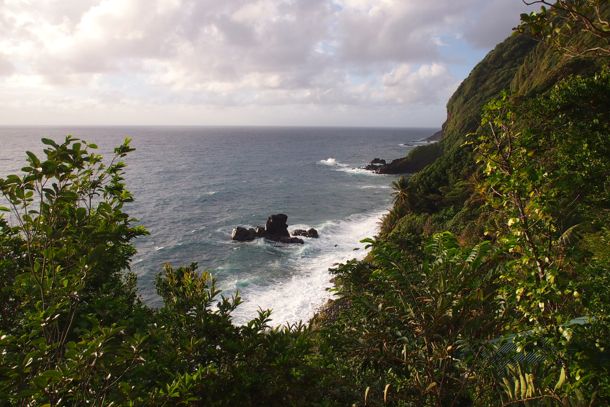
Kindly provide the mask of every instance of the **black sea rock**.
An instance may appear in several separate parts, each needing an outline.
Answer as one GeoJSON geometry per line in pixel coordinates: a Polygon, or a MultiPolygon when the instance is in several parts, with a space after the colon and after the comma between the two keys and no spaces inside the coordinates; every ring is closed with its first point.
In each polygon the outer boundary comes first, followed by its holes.
{"type": "Polygon", "coordinates": [[[264,226],[256,226],[254,230],[255,230],[256,237],[264,237],[266,233],[266,230],[264,226]]]}
{"type": "Polygon", "coordinates": [[[304,244],[304,242],[302,239],[295,237],[282,237],[278,239],[280,240],[275,240],[282,243],[295,244],[304,244]]]}
{"type": "Polygon", "coordinates": [[[287,215],[283,214],[276,214],[271,216],[267,219],[266,226],[266,237],[269,238],[272,236],[279,238],[280,237],[290,237],[288,230],[287,219],[287,215]]]}
{"type": "Polygon", "coordinates": [[[311,238],[319,238],[319,235],[316,229],[312,228],[311,228],[307,230],[301,229],[297,229],[292,232],[293,237],[294,236],[301,236],[311,238]]]}
{"type": "MultiPolygon", "coordinates": [[[[265,238],[269,240],[284,243],[290,243],[302,244],[305,242],[301,239],[296,237],[291,237],[288,231],[287,219],[287,215],[283,214],[273,214],[267,220],[266,227],[261,226],[257,226],[254,228],[236,227],[232,232],[231,239],[242,242],[251,241],[257,238],[265,238]]],[[[307,231],[303,230],[304,234],[302,236],[318,238],[318,232],[312,228],[307,231]]]]}
{"type": "Polygon", "coordinates": [[[243,242],[246,241],[251,241],[255,239],[256,238],[256,234],[255,230],[251,228],[247,229],[243,227],[236,227],[232,232],[231,238],[234,240],[243,242]]]}

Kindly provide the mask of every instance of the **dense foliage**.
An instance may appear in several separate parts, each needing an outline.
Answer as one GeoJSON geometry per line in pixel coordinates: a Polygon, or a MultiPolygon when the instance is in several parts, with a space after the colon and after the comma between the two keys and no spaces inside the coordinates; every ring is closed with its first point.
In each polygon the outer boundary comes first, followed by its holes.
{"type": "MultiPolygon", "coordinates": [[[[507,93],[489,103],[484,110],[481,129],[470,136],[478,169],[472,183],[483,209],[473,213],[482,227],[479,234],[469,237],[475,244],[461,243],[449,232],[434,234],[429,240],[421,237],[427,227],[408,212],[387,237],[371,242],[372,250],[367,262],[352,262],[335,269],[343,312],[323,330],[328,341],[337,343],[332,353],[339,354],[370,403],[395,402],[400,405],[484,405],[525,401],[562,405],[607,404],[610,400],[610,313],[610,270],[608,236],[610,221],[610,72],[606,69],[593,77],[569,77],[538,97],[529,99],[511,99],[507,93]]],[[[395,206],[402,205],[406,180],[396,182],[395,206]]]]}
{"type": "Polygon", "coordinates": [[[196,265],[174,268],[167,264],[157,279],[157,290],[165,302],[161,309],[151,309],[143,305],[135,293],[135,276],[125,272],[135,251],[131,240],[145,233],[123,210],[123,204],[133,200],[123,183],[124,164],[121,160],[132,150],[128,140],[115,150],[115,155],[108,164],[95,152],[96,146],[68,136],[62,144],[43,138],[45,158],[40,158],[30,152],[22,176],[10,175],[0,180],[0,188],[9,205],[0,209],[9,212],[13,227],[0,217],[0,261],[2,277],[0,281],[0,404],[5,405],[149,405],[180,404],[232,405],[236,399],[245,405],[309,405],[323,397],[316,391],[321,369],[313,363],[311,331],[304,325],[269,329],[269,311],[261,311],[259,317],[242,326],[233,326],[230,314],[240,302],[239,297],[221,298],[211,275],[197,272],[196,265]]]}
{"type": "Polygon", "coordinates": [[[584,56],[610,56],[610,21],[609,16],[610,4],[604,0],[558,0],[553,2],[546,0],[522,0],[529,5],[541,5],[540,11],[521,15],[523,24],[519,27],[520,31],[543,39],[559,49],[566,55],[571,57],[584,56]],[[582,39],[574,40],[574,36],[579,36],[583,33],[585,34],[582,39]]]}

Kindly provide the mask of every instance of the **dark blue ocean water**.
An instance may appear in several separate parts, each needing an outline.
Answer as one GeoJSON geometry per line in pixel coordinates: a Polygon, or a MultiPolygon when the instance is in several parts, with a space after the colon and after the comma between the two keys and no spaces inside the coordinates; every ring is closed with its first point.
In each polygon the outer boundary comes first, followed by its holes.
{"type": "Polygon", "coordinates": [[[365,255],[360,239],[376,234],[379,219],[391,203],[391,184],[395,176],[376,175],[360,169],[374,157],[395,158],[404,155],[415,141],[431,135],[435,129],[311,128],[220,128],[198,127],[90,127],[82,128],[20,127],[16,128],[0,127],[0,177],[18,171],[25,162],[25,150],[42,151],[40,137],[62,139],[67,133],[98,144],[102,153],[108,153],[128,135],[137,151],[127,157],[127,184],[137,200],[126,209],[149,229],[151,235],[136,241],[138,252],[131,267],[138,275],[141,295],[148,303],[159,304],[154,289],[154,278],[165,262],[179,265],[194,262],[213,273],[223,290],[238,290],[245,301],[234,316],[238,323],[255,314],[258,308],[272,308],[274,323],[292,322],[309,318],[331,295],[327,290],[331,285],[328,270],[333,264],[365,255]],[[258,240],[251,243],[237,243],[230,240],[232,227],[263,225],[268,215],[283,212],[288,215],[289,229],[314,227],[320,231],[320,239],[306,239],[305,245],[286,245],[258,240]]]}

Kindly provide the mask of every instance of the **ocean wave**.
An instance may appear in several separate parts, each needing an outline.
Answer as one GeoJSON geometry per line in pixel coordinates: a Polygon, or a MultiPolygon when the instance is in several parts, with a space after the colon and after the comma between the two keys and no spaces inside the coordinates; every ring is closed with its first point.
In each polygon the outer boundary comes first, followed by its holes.
{"type": "Polygon", "coordinates": [[[332,167],[335,167],[335,171],[358,175],[374,175],[372,176],[379,175],[371,171],[367,170],[363,168],[359,168],[351,167],[347,164],[339,162],[334,158],[330,157],[330,158],[324,160],[320,160],[319,163],[320,164],[332,167]]]}
{"type": "Polygon", "coordinates": [[[343,172],[356,175],[379,176],[380,175],[372,171],[364,169],[365,168],[354,168],[344,167],[342,168],[337,168],[337,171],[343,172]]]}
{"type": "MultiPolygon", "coordinates": [[[[311,318],[320,307],[334,296],[328,289],[332,288],[331,275],[328,269],[339,263],[355,258],[360,260],[365,257],[368,251],[360,241],[364,238],[374,236],[377,232],[379,221],[386,210],[358,215],[354,215],[342,220],[330,220],[314,226],[320,233],[320,238],[307,240],[306,244],[292,252],[285,266],[296,271],[290,278],[264,285],[254,283],[247,286],[235,287],[240,289],[244,302],[234,313],[235,323],[242,324],[254,317],[259,309],[272,309],[272,325],[278,325],[306,321],[311,318]]],[[[293,225],[292,228],[307,228],[311,225],[293,225]]]]}
{"type": "Polygon", "coordinates": [[[323,165],[329,166],[348,167],[348,165],[343,163],[338,162],[335,158],[331,157],[324,160],[320,160],[319,163],[323,165]]]}
{"type": "Polygon", "coordinates": [[[427,140],[423,139],[425,140],[418,140],[410,142],[397,144],[401,147],[413,147],[431,144],[433,144],[437,142],[436,140],[427,140]]]}

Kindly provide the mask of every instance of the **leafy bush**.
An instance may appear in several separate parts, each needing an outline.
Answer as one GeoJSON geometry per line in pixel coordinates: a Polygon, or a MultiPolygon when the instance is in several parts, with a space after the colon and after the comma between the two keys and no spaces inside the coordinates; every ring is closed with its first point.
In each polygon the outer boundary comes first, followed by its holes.
{"type": "Polygon", "coordinates": [[[445,232],[434,236],[426,245],[423,257],[417,262],[394,245],[383,241],[368,241],[372,248],[369,264],[353,262],[341,266],[334,270],[340,300],[349,303],[339,318],[325,328],[324,334],[328,341],[338,344],[332,353],[350,367],[351,381],[359,387],[360,395],[367,398],[369,403],[379,404],[400,402],[406,405],[448,405],[455,400],[467,401],[470,377],[463,376],[467,371],[461,366],[468,363],[471,367],[482,361],[477,355],[498,324],[494,314],[495,270],[491,267],[494,256],[488,241],[471,248],[460,246],[452,234],[445,232]]]}
{"type": "Polygon", "coordinates": [[[136,293],[135,276],[127,271],[134,252],[133,239],[147,232],[123,211],[123,205],[133,199],[123,183],[124,157],[132,150],[128,140],[118,148],[108,164],[95,152],[96,146],[68,136],[62,144],[45,138],[44,160],[28,152],[28,163],[21,176],[10,175],[0,180],[0,189],[9,206],[0,208],[9,212],[14,227],[0,216],[0,405],[122,405],[133,403],[140,405],[163,405],[169,403],[184,405],[234,405],[237,400],[244,405],[312,405],[320,401],[324,372],[316,363],[313,333],[303,324],[273,329],[269,327],[270,311],[261,311],[258,317],[243,326],[234,326],[230,314],[240,303],[239,296],[221,297],[209,273],[198,273],[196,265],[174,268],[167,265],[157,279],[157,291],[165,302],[161,309],[150,309],[141,303],[136,293]]]}

